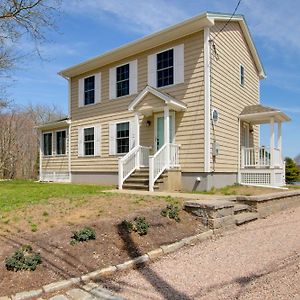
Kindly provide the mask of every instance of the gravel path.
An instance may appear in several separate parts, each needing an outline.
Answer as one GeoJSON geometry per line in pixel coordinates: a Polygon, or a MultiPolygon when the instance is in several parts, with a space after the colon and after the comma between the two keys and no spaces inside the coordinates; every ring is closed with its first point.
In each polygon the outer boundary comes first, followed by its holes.
{"type": "Polygon", "coordinates": [[[243,226],[234,231],[226,233],[221,237],[215,238],[193,246],[187,247],[152,264],[145,268],[121,274],[106,286],[126,299],[214,299],[273,299],[300,299],[300,208],[284,212],[243,226]]]}

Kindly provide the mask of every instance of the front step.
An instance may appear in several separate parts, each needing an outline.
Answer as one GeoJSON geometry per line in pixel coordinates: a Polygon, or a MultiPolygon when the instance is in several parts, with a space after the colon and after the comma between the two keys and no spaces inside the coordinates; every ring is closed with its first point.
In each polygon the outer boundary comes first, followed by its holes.
{"type": "Polygon", "coordinates": [[[243,204],[234,204],[234,213],[235,215],[248,212],[251,212],[251,207],[250,209],[249,205],[243,204]]]}
{"type": "Polygon", "coordinates": [[[253,221],[258,219],[259,216],[258,213],[250,212],[242,213],[240,213],[235,215],[235,222],[237,226],[253,221]]]}

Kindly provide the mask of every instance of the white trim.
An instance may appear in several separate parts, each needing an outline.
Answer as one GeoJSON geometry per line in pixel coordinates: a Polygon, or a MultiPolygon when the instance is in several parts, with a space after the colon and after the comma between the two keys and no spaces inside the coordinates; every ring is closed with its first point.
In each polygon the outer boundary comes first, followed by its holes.
{"type": "Polygon", "coordinates": [[[210,166],[211,150],[211,139],[210,135],[211,127],[210,129],[211,123],[211,107],[210,109],[211,101],[211,89],[210,85],[211,85],[210,81],[211,77],[210,70],[210,41],[209,43],[210,35],[210,28],[205,26],[204,31],[204,87],[205,91],[204,96],[204,172],[210,172],[211,170],[210,166]]]}
{"type": "MultiPolygon", "coordinates": [[[[157,145],[156,141],[157,137],[157,119],[160,117],[164,117],[164,113],[156,113],[154,116],[154,145],[153,150],[154,148],[156,153],[157,149],[157,145]]],[[[175,144],[175,113],[174,111],[170,111],[168,115],[172,117],[172,134],[173,138],[171,142],[173,144],[175,144]]]]}
{"type": "Polygon", "coordinates": [[[78,81],[78,107],[85,107],[89,106],[94,105],[101,102],[101,72],[99,73],[94,73],[84,77],[79,78],[78,81]],[[84,86],[85,88],[84,81],[85,79],[90,77],[94,77],[94,102],[89,104],[85,104],[84,93],[84,86]],[[98,95],[98,101],[96,98],[98,95]],[[97,88],[99,89],[97,92],[97,88]],[[98,82],[97,80],[98,78],[98,82]]]}
{"type": "Polygon", "coordinates": [[[112,139],[110,135],[111,134],[110,130],[111,126],[114,126],[115,133],[114,136],[114,140],[113,145],[109,145],[109,155],[112,156],[122,156],[127,154],[129,152],[125,153],[117,153],[117,143],[116,130],[117,124],[125,123],[129,123],[129,147],[129,151],[131,151],[130,146],[130,138],[131,136],[130,129],[132,126],[130,125],[132,121],[133,122],[134,122],[134,118],[132,119],[127,119],[115,121],[109,122],[109,143],[111,143],[111,139],[112,139]],[[110,147],[113,146],[114,144],[114,149],[111,149],[110,147]],[[114,152],[111,152],[112,151],[114,152]]]}
{"type": "Polygon", "coordinates": [[[150,93],[154,95],[163,100],[166,104],[174,107],[180,110],[186,110],[187,106],[182,102],[170,96],[165,94],[150,86],[146,86],[146,88],[138,94],[136,98],[131,102],[128,108],[129,111],[134,111],[135,108],[137,104],[141,102],[148,93],[150,93]]]}
{"type": "Polygon", "coordinates": [[[42,143],[42,149],[43,157],[51,157],[56,156],[52,153],[54,153],[53,149],[54,145],[54,136],[53,131],[44,131],[46,132],[42,132],[42,138],[43,136],[42,143]],[[49,134],[50,132],[52,135],[52,145],[51,149],[52,147],[51,155],[45,155],[44,152],[44,136],[45,134],[49,134]]]}
{"type": "Polygon", "coordinates": [[[241,122],[239,118],[238,119],[238,165],[237,163],[238,167],[238,184],[242,183],[241,182],[241,173],[240,168],[241,170],[241,122]]]}
{"type": "Polygon", "coordinates": [[[66,128],[64,129],[57,129],[53,131],[55,134],[54,146],[55,150],[55,155],[53,156],[62,157],[63,157],[67,155],[67,143],[66,141],[65,148],[66,146],[65,150],[65,154],[57,154],[57,132],[60,132],[65,131],[66,133],[66,140],[67,138],[67,130],[66,128]]]}
{"type": "Polygon", "coordinates": [[[72,182],[72,178],[71,161],[71,123],[68,129],[68,167],[69,177],[69,181],[72,182]]]}
{"type": "Polygon", "coordinates": [[[42,181],[43,175],[43,171],[42,173],[43,169],[42,167],[43,159],[43,149],[42,151],[43,145],[43,134],[41,130],[39,134],[40,138],[40,142],[39,155],[40,160],[39,163],[39,181],[42,181]]]}

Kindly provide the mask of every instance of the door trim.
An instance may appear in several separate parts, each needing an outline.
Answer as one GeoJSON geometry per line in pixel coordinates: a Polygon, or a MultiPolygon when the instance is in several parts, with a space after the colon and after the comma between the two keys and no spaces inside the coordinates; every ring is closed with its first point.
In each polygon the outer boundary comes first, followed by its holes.
{"type": "MultiPolygon", "coordinates": [[[[156,113],[154,116],[154,146],[153,150],[154,149],[156,153],[157,151],[157,142],[156,144],[157,136],[157,119],[160,117],[164,117],[164,113],[156,113]]],[[[174,111],[170,111],[169,115],[172,116],[172,132],[173,138],[172,143],[175,143],[175,113],[174,111]]]]}

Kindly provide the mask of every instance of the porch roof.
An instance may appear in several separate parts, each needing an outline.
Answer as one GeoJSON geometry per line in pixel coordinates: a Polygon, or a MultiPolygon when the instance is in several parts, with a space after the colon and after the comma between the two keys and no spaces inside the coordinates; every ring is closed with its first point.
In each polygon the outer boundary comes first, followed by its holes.
{"type": "MultiPolygon", "coordinates": [[[[129,111],[134,111],[136,107],[149,93],[155,96],[163,101],[169,108],[174,110],[177,111],[182,111],[186,110],[187,107],[185,103],[181,101],[176,99],[170,95],[159,90],[148,85],[144,88],[144,90],[140,92],[137,96],[130,104],[128,108],[129,111]]],[[[151,111],[155,111],[159,108],[155,107],[151,107],[151,111]]]]}
{"type": "Polygon", "coordinates": [[[263,124],[270,123],[270,122],[273,117],[275,122],[284,122],[292,120],[283,112],[278,109],[270,107],[264,106],[259,104],[257,105],[246,106],[243,110],[240,115],[240,120],[248,122],[252,124],[263,124]]]}

